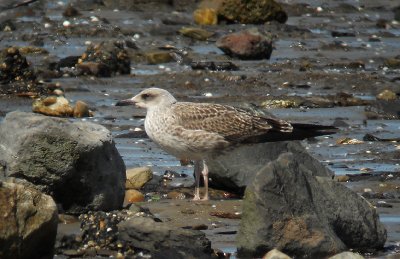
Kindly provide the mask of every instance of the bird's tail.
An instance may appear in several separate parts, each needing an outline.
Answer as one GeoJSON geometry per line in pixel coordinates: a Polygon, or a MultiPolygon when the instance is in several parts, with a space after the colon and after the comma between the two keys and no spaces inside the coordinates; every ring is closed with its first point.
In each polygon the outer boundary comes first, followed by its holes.
{"type": "Polygon", "coordinates": [[[296,123],[292,123],[293,128],[293,132],[291,133],[299,134],[299,137],[307,138],[325,135],[331,135],[337,133],[338,128],[328,125],[318,125],[312,124],[296,123]]]}

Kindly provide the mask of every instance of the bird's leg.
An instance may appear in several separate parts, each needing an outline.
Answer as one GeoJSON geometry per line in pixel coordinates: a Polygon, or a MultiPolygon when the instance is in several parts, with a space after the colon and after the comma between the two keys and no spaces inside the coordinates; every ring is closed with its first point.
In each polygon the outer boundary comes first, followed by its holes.
{"type": "Polygon", "coordinates": [[[200,179],[201,161],[197,160],[196,160],[194,165],[195,183],[195,191],[193,200],[200,200],[200,191],[199,187],[200,183],[200,179]]]}
{"type": "Polygon", "coordinates": [[[202,173],[204,181],[205,190],[205,194],[203,198],[201,199],[204,201],[210,200],[209,199],[208,186],[208,172],[209,174],[208,166],[206,164],[205,160],[201,161],[203,162],[203,168],[202,173]]]}

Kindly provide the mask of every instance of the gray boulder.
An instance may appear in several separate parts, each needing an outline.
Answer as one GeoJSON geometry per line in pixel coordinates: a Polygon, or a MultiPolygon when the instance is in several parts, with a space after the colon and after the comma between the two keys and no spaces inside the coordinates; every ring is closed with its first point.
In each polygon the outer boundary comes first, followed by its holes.
{"type": "Polygon", "coordinates": [[[35,185],[37,189],[51,195],[57,203],[61,204],[65,212],[74,214],[81,213],[91,210],[102,210],[107,211],[121,208],[124,197],[125,175],[125,165],[115,146],[109,131],[102,126],[91,123],[78,121],[74,122],[64,119],[44,116],[31,113],[17,112],[10,112],[0,125],[0,176],[22,178],[35,185]]]}
{"type": "Polygon", "coordinates": [[[13,259],[32,258],[33,254],[37,258],[52,258],[57,229],[58,220],[57,207],[55,203],[51,197],[42,193],[37,190],[18,183],[0,181],[0,209],[1,213],[0,228],[0,258],[5,259],[13,259]]]}
{"type": "Polygon", "coordinates": [[[155,222],[153,219],[145,217],[135,217],[118,224],[119,240],[126,242],[131,246],[136,248],[145,250],[151,253],[154,258],[174,258],[178,259],[197,258],[211,258],[212,249],[211,248],[211,242],[206,238],[204,233],[198,230],[191,230],[179,229],[166,223],[160,222],[155,222]]]}
{"type": "Polygon", "coordinates": [[[243,194],[246,186],[253,182],[254,179],[257,172],[261,169],[269,162],[278,158],[280,154],[287,152],[292,152],[298,161],[302,161],[303,165],[312,172],[313,175],[317,176],[332,177],[333,173],[316,159],[310,155],[308,151],[303,147],[300,141],[284,141],[280,142],[272,142],[248,145],[242,145],[230,151],[223,155],[216,157],[214,160],[206,161],[210,171],[209,176],[212,180],[209,185],[218,189],[222,189],[236,193],[243,194]]]}
{"type": "Polygon", "coordinates": [[[386,230],[380,220],[375,208],[360,196],[343,185],[323,177],[315,177],[310,169],[304,166],[304,162],[291,153],[284,153],[276,160],[271,162],[258,172],[253,181],[246,190],[243,205],[243,215],[237,238],[238,253],[240,257],[258,257],[263,255],[268,251],[275,248],[291,256],[311,258],[321,258],[347,250],[351,248],[362,251],[382,248],[386,240],[386,230]]]}

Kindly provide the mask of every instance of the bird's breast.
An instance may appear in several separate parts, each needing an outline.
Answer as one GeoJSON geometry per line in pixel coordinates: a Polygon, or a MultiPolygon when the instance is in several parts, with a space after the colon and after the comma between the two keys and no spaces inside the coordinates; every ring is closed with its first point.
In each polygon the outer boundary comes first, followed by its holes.
{"type": "Polygon", "coordinates": [[[165,151],[170,154],[178,158],[183,159],[197,159],[197,154],[193,153],[179,136],[179,134],[177,131],[175,118],[162,111],[161,113],[157,114],[152,113],[148,113],[145,120],[145,130],[150,139],[161,147],[165,151]]]}
{"type": "Polygon", "coordinates": [[[145,125],[145,130],[150,139],[154,141],[154,142],[158,142],[157,140],[159,135],[161,134],[162,129],[161,129],[159,124],[155,122],[155,120],[148,117],[150,116],[146,116],[145,122],[144,127],[145,125]]]}
{"type": "Polygon", "coordinates": [[[162,143],[166,134],[170,134],[171,129],[170,129],[173,122],[171,122],[171,118],[167,115],[165,109],[164,111],[160,110],[155,110],[153,111],[148,111],[148,112],[145,119],[145,130],[148,136],[155,142],[159,144],[163,144],[162,143]]]}

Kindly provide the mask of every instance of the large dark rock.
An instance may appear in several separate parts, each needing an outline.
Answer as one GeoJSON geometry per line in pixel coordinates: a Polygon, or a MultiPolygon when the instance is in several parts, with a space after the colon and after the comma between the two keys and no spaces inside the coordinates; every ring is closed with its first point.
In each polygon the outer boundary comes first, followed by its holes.
{"type": "Polygon", "coordinates": [[[32,258],[33,254],[37,258],[52,258],[57,229],[58,220],[57,207],[55,203],[51,197],[42,193],[35,189],[24,185],[13,182],[6,182],[0,181],[0,209],[1,213],[0,218],[0,258],[5,259],[13,259],[32,258]]]}
{"type": "Polygon", "coordinates": [[[257,172],[269,162],[278,158],[280,154],[287,152],[293,153],[297,160],[302,162],[304,166],[312,172],[312,174],[317,176],[332,177],[333,173],[312,156],[309,153],[302,145],[299,141],[284,141],[282,142],[274,142],[240,146],[221,156],[217,157],[213,160],[207,161],[208,166],[210,171],[209,175],[212,180],[210,186],[236,193],[243,194],[246,186],[253,182],[254,179],[257,172]]]}
{"type": "Polygon", "coordinates": [[[382,248],[386,240],[386,230],[379,220],[378,214],[373,206],[360,196],[343,185],[323,177],[313,176],[313,171],[306,167],[301,159],[290,153],[284,153],[276,160],[271,162],[258,172],[253,181],[246,190],[243,206],[243,212],[241,224],[237,238],[239,256],[248,257],[256,257],[264,255],[268,251],[275,248],[289,255],[301,258],[323,258],[351,248],[362,251],[382,248]]]}
{"type": "Polygon", "coordinates": [[[0,177],[15,177],[24,179],[34,184],[36,188],[52,196],[56,202],[61,204],[66,213],[81,213],[91,210],[102,210],[106,211],[121,208],[124,197],[125,175],[125,165],[115,146],[110,132],[102,126],[86,122],[70,122],[69,120],[22,112],[10,112],[0,126],[0,160],[2,167],[0,167],[0,177]]]}
{"type": "Polygon", "coordinates": [[[118,224],[119,240],[126,242],[131,246],[140,249],[150,252],[154,258],[207,258],[211,258],[211,242],[206,238],[204,233],[198,230],[193,230],[177,229],[167,223],[159,222],[155,222],[153,219],[144,217],[134,217],[118,224]]]}

